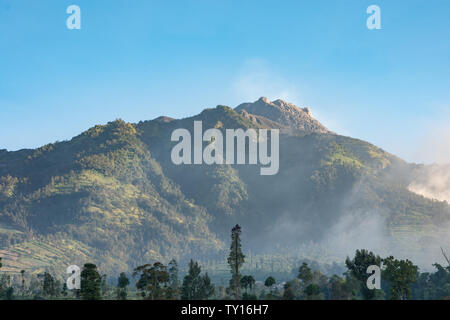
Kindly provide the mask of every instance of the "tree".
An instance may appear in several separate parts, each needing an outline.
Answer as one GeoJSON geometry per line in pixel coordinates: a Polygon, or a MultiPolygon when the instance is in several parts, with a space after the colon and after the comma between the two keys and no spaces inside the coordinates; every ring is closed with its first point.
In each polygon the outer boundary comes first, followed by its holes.
{"type": "Polygon", "coordinates": [[[434,299],[439,299],[450,300],[450,265],[446,268],[437,263],[432,265],[438,270],[436,272],[430,275],[430,282],[434,289],[434,299]]]}
{"type": "Polygon", "coordinates": [[[241,278],[240,283],[241,287],[245,289],[246,293],[248,293],[247,290],[249,287],[250,291],[253,291],[253,287],[255,283],[255,279],[250,275],[246,275],[241,278]]]}
{"type": "Polygon", "coordinates": [[[191,260],[189,266],[188,274],[184,277],[183,281],[181,294],[181,298],[185,300],[200,300],[208,298],[214,294],[214,287],[211,283],[210,279],[207,273],[203,276],[201,276],[201,268],[198,263],[191,260]]]}
{"type": "Polygon", "coordinates": [[[256,295],[257,294],[250,294],[246,292],[244,292],[242,296],[242,300],[256,300],[258,299],[256,295]]]}
{"type": "Polygon", "coordinates": [[[208,273],[204,273],[206,274],[202,277],[201,294],[201,298],[206,299],[207,299],[213,295],[215,291],[215,288],[213,284],[212,284],[209,276],[208,273]]]}
{"type": "MultiPolygon", "coordinates": [[[[263,298],[269,300],[276,299],[276,293],[273,287],[273,286],[276,282],[274,277],[270,276],[268,277],[267,278],[265,282],[264,280],[264,286],[265,286],[269,289],[269,293],[267,295],[263,296],[263,298]]],[[[263,293],[265,293],[264,290],[263,293]]]]}
{"type": "Polygon", "coordinates": [[[127,298],[127,288],[130,283],[129,279],[128,278],[124,272],[121,272],[118,278],[117,291],[117,299],[122,300],[126,300],[127,298]]]}
{"type": "Polygon", "coordinates": [[[271,276],[269,276],[265,281],[264,285],[270,289],[276,282],[274,278],[271,276]]]}
{"type": "Polygon", "coordinates": [[[372,265],[380,266],[382,259],[377,255],[373,253],[363,249],[361,250],[356,250],[355,256],[351,261],[348,256],[345,263],[352,276],[356,278],[360,283],[360,291],[362,295],[365,300],[372,300],[377,298],[380,294],[379,290],[371,290],[367,287],[366,282],[369,276],[367,273],[367,268],[372,265]]]}
{"type": "Polygon", "coordinates": [[[14,300],[14,288],[12,287],[8,287],[5,291],[5,299],[8,300],[14,300]]]}
{"type": "Polygon", "coordinates": [[[68,292],[68,288],[66,282],[64,282],[62,287],[61,294],[65,297],[67,296],[68,292]]]}
{"type": "Polygon", "coordinates": [[[312,283],[305,288],[305,295],[307,300],[311,300],[320,299],[322,298],[320,294],[320,289],[319,285],[312,283]]]}
{"type": "Polygon", "coordinates": [[[308,264],[304,262],[299,269],[299,273],[297,277],[299,279],[300,279],[305,287],[311,282],[313,278],[313,274],[311,270],[308,266],[308,264]]]}
{"type": "Polygon", "coordinates": [[[52,297],[56,296],[57,292],[55,279],[52,277],[50,273],[46,272],[45,272],[43,276],[43,292],[44,296],[52,297]]]}
{"type": "Polygon", "coordinates": [[[437,263],[432,265],[437,269],[436,272],[432,273],[424,272],[426,273],[421,273],[416,282],[411,285],[413,291],[412,295],[414,299],[429,300],[450,300],[450,266],[444,267],[437,263]]]}
{"type": "Polygon", "coordinates": [[[241,275],[239,270],[243,264],[245,260],[245,256],[242,252],[241,247],[241,239],[240,241],[241,227],[237,225],[232,228],[231,240],[230,253],[227,261],[229,265],[231,270],[232,278],[230,281],[230,288],[235,291],[235,299],[239,299],[239,287],[241,275]]]}
{"type": "Polygon", "coordinates": [[[80,286],[81,286],[80,293],[82,299],[87,300],[101,300],[101,287],[102,279],[99,273],[95,264],[90,263],[86,263],[83,268],[81,273],[80,286]]]}
{"type": "Polygon", "coordinates": [[[22,270],[20,271],[21,275],[21,292],[23,296],[25,293],[25,270],[22,270]]]}
{"type": "Polygon", "coordinates": [[[42,293],[42,281],[40,281],[40,279],[41,275],[31,275],[31,276],[29,284],[29,292],[34,295],[37,296],[42,293]]]}
{"type": "Polygon", "coordinates": [[[179,270],[178,267],[177,261],[173,258],[169,263],[168,265],[169,269],[168,268],[169,276],[169,287],[168,298],[171,299],[178,299],[180,292],[180,285],[178,275],[179,270]]]}
{"type": "Polygon", "coordinates": [[[297,278],[292,279],[294,280],[289,281],[284,284],[284,290],[282,298],[285,300],[294,300],[301,296],[301,283],[299,279],[297,278]]]}
{"type": "Polygon", "coordinates": [[[169,274],[165,265],[159,262],[155,262],[153,265],[149,264],[137,267],[134,272],[133,276],[140,275],[139,279],[136,284],[137,289],[142,292],[140,293],[144,299],[156,300],[167,299],[167,294],[169,282],[169,274]]]}
{"type": "Polygon", "coordinates": [[[254,288],[256,282],[253,276],[249,275],[247,278],[247,281],[250,291],[253,292],[254,288]]]}
{"type": "Polygon", "coordinates": [[[274,286],[276,283],[276,281],[274,277],[270,276],[265,280],[264,284],[268,289],[269,287],[269,292],[265,297],[265,299],[270,299],[268,300],[277,299],[279,295],[279,293],[276,287],[275,289],[274,286]]]}
{"type": "Polygon", "coordinates": [[[182,287],[182,300],[189,300],[196,299],[199,293],[201,286],[201,268],[197,262],[190,260],[188,274],[184,277],[182,287]]]}
{"type": "Polygon", "coordinates": [[[334,300],[350,300],[354,298],[356,294],[356,292],[359,287],[359,281],[351,276],[347,275],[344,279],[336,275],[334,275],[330,278],[329,282],[330,294],[329,299],[334,300]]]}
{"type": "Polygon", "coordinates": [[[296,296],[294,287],[293,282],[288,282],[284,285],[283,300],[295,300],[296,296]]]}
{"type": "MultiPolygon", "coordinates": [[[[9,275],[3,274],[5,275],[1,275],[0,280],[0,299],[5,299],[10,300],[12,299],[8,299],[8,290],[10,290],[11,286],[11,279],[10,275],[9,275]]],[[[11,296],[12,298],[12,293],[11,296]]]]}
{"type": "Polygon", "coordinates": [[[408,259],[404,260],[398,260],[391,256],[383,260],[385,267],[383,274],[386,279],[390,282],[390,299],[395,300],[405,300],[411,298],[411,290],[410,285],[415,282],[418,278],[418,267],[416,266],[410,261],[408,259]]]}

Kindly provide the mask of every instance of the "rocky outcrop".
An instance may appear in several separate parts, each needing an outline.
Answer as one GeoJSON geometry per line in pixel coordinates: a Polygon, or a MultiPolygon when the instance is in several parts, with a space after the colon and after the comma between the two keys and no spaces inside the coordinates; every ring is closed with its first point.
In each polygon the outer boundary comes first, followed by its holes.
{"type": "Polygon", "coordinates": [[[333,133],[320,123],[320,122],[313,118],[311,110],[307,107],[303,108],[298,107],[290,103],[279,99],[271,102],[267,97],[262,97],[254,103],[244,103],[235,108],[236,111],[240,113],[245,117],[256,123],[275,128],[300,131],[306,133],[333,133]]]}

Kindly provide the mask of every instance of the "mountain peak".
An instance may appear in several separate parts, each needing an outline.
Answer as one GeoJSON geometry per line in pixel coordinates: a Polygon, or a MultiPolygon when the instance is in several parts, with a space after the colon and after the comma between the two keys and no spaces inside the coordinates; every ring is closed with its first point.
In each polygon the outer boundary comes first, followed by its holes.
{"type": "Polygon", "coordinates": [[[258,102],[262,102],[267,104],[271,104],[271,101],[266,97],[260,97],[258,100],[258,102]]]}
{"type": "Polygon", "coordinates": [[[154,119],[155,122],[165,123],[168,123],[174,121],[175,119],[170,117],[164,116],[160,116],[154,119]]]}
{"type": "Polygon", "coordinates": [[[236,107],[234,110],[244,115],[248,118],[261,124],[282,129],[300,131],[308,133],[333,133],[320,123],[320,122],[313,118],[312,113],[309,107],[301,108],[289,102],[279,99],[272,101],[265,97],[261,97],[256,101],[252,103],[244,103],[236,107]]]}

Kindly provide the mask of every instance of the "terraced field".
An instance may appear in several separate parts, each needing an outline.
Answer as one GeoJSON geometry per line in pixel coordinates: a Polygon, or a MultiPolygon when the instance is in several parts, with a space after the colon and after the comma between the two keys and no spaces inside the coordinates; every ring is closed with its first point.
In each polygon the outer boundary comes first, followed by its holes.
{"type": "Polygon", "coordinates": [[[39,273],[50,270],[57,272],[59,274],[63,274],[68,266],[74,264],[80,265],[91,259],[88,248],[81,243],[73,240],[62,240],[52,243],[33,240],[18,244],[9,248],[0,250],[0,254],[3,263],[2,272],[13,274],[20,273],[21,269],[31,273],[39,273]]]}

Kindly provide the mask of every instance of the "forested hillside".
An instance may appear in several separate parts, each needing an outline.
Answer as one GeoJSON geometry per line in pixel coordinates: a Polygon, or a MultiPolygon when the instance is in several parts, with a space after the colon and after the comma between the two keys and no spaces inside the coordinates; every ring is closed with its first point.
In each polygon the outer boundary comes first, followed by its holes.
{"type": "Polygon", "coordinates": [[[179,120],[163,117],[134,124],[118,120],[94,127],[68,141],[53,143],[34,150],[0,151],[0,254],[3,258],[3,270],[10,271],[56,268],[65,268],[69,264],[83,264],[88,258],[108,273],[130,270],[135,266],[157,260],[167,263],[172,257],[184,261],[189,258],[213,260],[223,255],[229,230],[236,222],[243,226],[246,249],[256,253],[279,253],[280,249],[290,250],[311,243],[326,246],[331,253],[353,252],[357,241],[385,252],[407,248],[405,255],[419,253],[425,248],[435,250],[448,236],[450,208],[447,202],[429,199],[411,191],[410,185],[416,181],[419,166],[408,163],[366,142],[330,132],[313,118],[309,109],[296,107],[280,100],[273,102],[261,99],[252,104],[244,104],[235,109],[223,106],[205,110],[197,116],[179,120]],[[175,128],[193,129],[193,120],[201,120],[204,128],[230,129],[245,128],[280,128],[280,169],[276,176],[260,176],[258,165],[174,165],[169,157],[174,143],[169,140],[175,128]]]}

